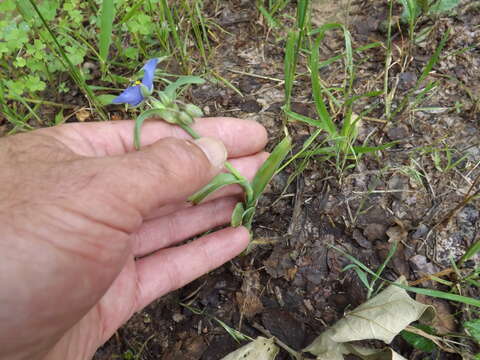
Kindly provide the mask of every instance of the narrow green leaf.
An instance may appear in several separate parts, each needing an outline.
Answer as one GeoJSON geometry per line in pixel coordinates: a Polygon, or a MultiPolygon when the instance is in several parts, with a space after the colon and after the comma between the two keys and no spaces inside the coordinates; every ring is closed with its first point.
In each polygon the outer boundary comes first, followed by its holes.
{"type": "Polygon", "coordinates": [[[434,53],[427,64],[423,70],[421,75],[417,82],[417,84],[416,89],[430,73],[435,65],[436,65],[440,58],[440,55],[448,40],[450,35],[450,29],[448,29],[443,36],[439,44],[436,48],[434,53]]]}
{"type": "Polygon", "coordinates": [[[324,123],[319,120],[308,117],[294,112],[285,108],[284,111],[286,115],[292,119],[311,125],[327,131],[327,130],[324,125],[324,123]]]}
{"type": "Polygon", "coordinates": [[[357,155],[374,152],[384,150],[390,148],[399,142],[397,141],[393,141],[395,142],[390,142],[382,145],[371,147],[373,146],[353,146],[353,149],[356,155],[357,155]]]}
{"type": "Polygon", "coordinates": [[[233,227],[237,227],[241,225],[242,224],[242,220],[243,214],[245,210],[243,205],[244,204],[240,202],[238,203],[237,203],[232,214],[231,221],[231,226],[233,227]]]}
{"type": "Polygon", "coordinates": [[[189,201],[194,204],[199,204],[203,200],[209,195],[215,191],[225,186],[233,184],[238,184],[241,182],[235,176],[229,173],[221,173],[214,178],[210,183],[196,193],[189,197],[189,201]]]}
{"type": "Polygon", "coordinates": [[[464,323],[464,326],[465,328],[468,332],[476,341],[476,342],[480,344],[480,319],[476,319],[476,320],[469,321],[464,323]]]}
{"type": "Polygon", "coordinates": [[[267,22],[269,27],[272,28],[278,28],[279,26],[278,22],[275,19],[262,4],[257,4],[257,7],[260,12],[267,22]]]}
{"type": "Polygon", "coordinates": [[[265,189],[268,184],[283,160],[284,160],[291,148],[291,138],[287,136],[275,147],[270,155],[258,171],[253,180],[252,183],[254,202],[256,202],[265,189]]]}
{"type": "MultiPolygon", "coordinates": [[[[476,307],[480,307],[480,300],[459,295],[444,292],[436,290],[417,288],[397,283],[393,283],[396,285],[408,291],[424,295],[462,303],[468,304],[476,307]]],[[[334,249],[339,252],[363,270],[371,275],[375,278],[385,281],[391,282],[382,278],[354,257],[337,247],[331,245],[330,247],[334,249]]]]}
{"type": "Polygon", "coordinates": [[[198,76],[184,76],[180,77],[174,82],[170,84],[164,89],[164,93],[169,97],[173,99],[176,98],[178,89],[180,89],[182,86],[196,84],[204,84],[205,80],[198,76]]]}
{"type": "Polygon", "coordinates": [[[115,8],[113,0],[103,0],[102,5],[100,16],[100,23],[99,46],[99,52],[101,61],[105,64],[107,60],[112,37],[113,24],[115,16],[115,8]]]}
{"type": "Polygon", "coordinates": [[[249,208],[243,213],[242,220],[243,225],[250,229],[252,224],[256,209],[253,205],[252,207],[249,208]]]}
{"type": "Polygon", "coordinates": [[[137,117],[135,121],[134,136],[134,145],[137,150],[140,149],[141,143],[140,139],[141,135],[141,128],[143,124],[146,119],[154,117],[158,117],[162,118],[163,113],[162,109],[152,109],[146,111],[142,113],[137,117]]]}
{"type": "Polygon", "coordinates": [[[288,109],[290,108],[292,90],[295,77],[296,67],[296,46],[298,41],[299,35],[297,31],[291,31],[288,35],[285,50],[284,68],[285,90],[285,108],[288,109]]]}
{"type": "Polygon", "coordinates": [[[139,8],[143,5],[144,1],[142,0],[140,0],[126,13],[118,23],[118,25],[121,25],[127,22],[134,16],[139,12],[139,8]]]}
{"type": "Polygon", "coordinates": [[[96,97],[100,104],[104,105],[110,105],[115,97],[116,97],[115,95],[105,94],[104,94],[96,97]]]}
{"type": "Polygon", "coordinates": [[[337,135],[337,130],[335,125],[328,111],[325,103],[323,99],[323,93],[322,88],[320,84],[318,67],[319,63],[319,50],[321,41],[323,38],[323,36],[319,36],[315,41],[312,50],[310,58],[310,67],[311,75],[312,89],[314,100],[318,115],[322,123],[322,128],[331,136],[337,135]]]}
{"type": "Polygon", "coordinates": [[[476,242],[472,244],[472,245],[462,257],[460,260],[459,264],[462,264],[470,259],[478,253],[480,253],[480,240],[477,240],[476,242]]]}
{"type": "Polygon", "coordinates": [[[307,24],[306,19],[307,21],[307,15],[310,1],[308,0],[300,0],[298,1],[296,18],[297,22],[297,26],[301,31],[305,28],[307,24]]]}

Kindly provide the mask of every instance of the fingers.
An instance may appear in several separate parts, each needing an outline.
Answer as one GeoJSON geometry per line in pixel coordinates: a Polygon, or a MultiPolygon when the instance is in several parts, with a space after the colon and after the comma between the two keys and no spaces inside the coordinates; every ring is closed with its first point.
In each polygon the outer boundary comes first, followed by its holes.
{"type": "Polygon", "coordinates": [[[137,276],[138,286],[137,311],[143,308],[157,298],[169,292],[179,288],[233,258],[247,247],[249,240],[249,234],[247,229],[241,227],[224,229],[182,246],[166,249],[137,261],[137,276]]]}
{"type": "MultiPolygon", "coordinates": [[[[111,122],[74,123],[48,129],[40,130],[52,134],[79,155],[88,156],[109,156],[125,154],[134,150],[133,143],[133,137],[134,121],[113,121],[111,122]]],[[[202,136],[219,138],[225,145],[230,157],[238,157],[253,154],[263,149],[267,141],[266,131],[263,126],[254,121],[231,118],[203,118],[197,120],[193,128],[202,136]]],[[[148,146],[163,138],[170,137],[185,139],[192,138],[179,127],[158,120],[146,121],[142,128],[141,135],[142,147],[148,146]]]]}
{"type": "Polygon", "coordinates": [[[83,190],[92,201],[99,201],[103,203],[115,204],[117,208],[125,208],[125,212],[132,210],[138,211],[143,218],[159,207],[168,203],[185,201],[187,197],[208,183],[214,176],[220,172],[227,155],[225,148],[220,141],[210,138],[203,138],[194,142],[172,138],[165,138],[137,152],[133,152],[122,156],[106,157],[83,160],[85,171],[93,174],[87,185],[83,190]]]}
{"type": "Polygon", "coordinates": [[[147,221],[143,224],[140,230],[132,236],[133,252],[134,256],[143,256],[158,250],[175,244],[216,227],[230,222],[231,215],[236,204],[240,200],[229,197],[220,199],[196,206],[183,209],[167,216],[147,221]]]}

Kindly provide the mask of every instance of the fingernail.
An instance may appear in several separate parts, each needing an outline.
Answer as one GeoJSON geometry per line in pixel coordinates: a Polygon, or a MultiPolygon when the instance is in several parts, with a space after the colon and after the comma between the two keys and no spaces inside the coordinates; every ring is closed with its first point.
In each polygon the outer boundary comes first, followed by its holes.
{"type": "Polygon", "coordinates": [[[223,143],[217,139],[208,137],[204,137],[194,141],[197,146],[201,148],[213,166],[217,168],[223,167],[224,164],[227,158],[227,151],[223,143]]]}

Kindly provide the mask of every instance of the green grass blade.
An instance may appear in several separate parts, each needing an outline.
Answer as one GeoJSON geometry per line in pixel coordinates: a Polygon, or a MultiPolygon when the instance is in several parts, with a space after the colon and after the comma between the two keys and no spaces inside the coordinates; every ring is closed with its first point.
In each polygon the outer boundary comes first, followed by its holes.
{"type": "Polygon", "coordinates": [[[472,245],[462,257],[459,262],[459,265],[462,264],[470,259],[478,253],[480,253],[480,240],[477,240],[476,242],[472,244],[472,245]]]}
{"type": "Polygon", "coordinates": [[[305,29],[307,22],[307,16],[309,5],[310,0],[299,0],[298,3],[297,8],[297,12],[296,16],[297,24],[298,29],[302,30],[305,29]]]}
{"type": "Polygon", "coordinates": [[[140,0],[131,7],[131,8],[121,19],[118,23],[118,25],[121,25],[127,22],[133,17],[140,11],[140,7],[143,5],[144,1],[145,0],[140,0]]]}
{"type": "Polygon", "coordinates": [[[418,78],[416,89],[421,84],[430,73],[435,65],[436,65],[440,58],[440,55],[444,48],[449,38],[450,34],[450,29],[448,29],[445,33],[441,39],[441,40],[434,53],[425,67],[419,79],[418,78]]]}
{"type": "Polygon", "coordinates": [[[278,168],[289,152],[291,148],[291,138],[287,136],[276,146],[270,155],[259,170],[252,181],[253,197],[253,202],[256,202],[263,192],[278,168]]]}
{"type": "Polygon", "coordinates": [[[391,142],[377,146],[353,146],[353,149],[356,155],[358,155],[380,151],[385,150],[392,147],[398,143],[398,141],[393,141],[395,142],[391,142]]]}
{"type": "Polygon", "coordinates": [[[257,7],[260,12],[265,19],[267,23],[270,28],[278,28],[279,26],[279,24],[275,19],[262,4],[257,4],[257,7]]]}
{"type": "Polygon", "coordinates": [[[294,120],[298,121],[311,125],[328,132],[328,130],[325,126],[324,122],[321,121],[316,119],[313,119],[309,117],[296,113],[290,110],[285,110],[285,114],[290,118],[294,120]]]}
{"type": "Polygon", "coordinates": [[[296,51],[297,45],[299,38],[299,33],[296,31],[291,31],[288,35],[286,44],[285,53],[284,65],[285,93],[285,109],[288,110],[290,109],[292,91],[295,77],[296,67],[296,62],[297,56],[296,51]]]}
{"type": "Polygon", "coordinates": [[[319,49],[322,38],[319,36],[316,40],[314,44],[310,58],[310,65],[312,88],[313,95],[316,108],[320,119],[322,123],[322,128],[331,136],[337,135],[337,130],[335,125],[328,111],[323,98],[323,93],[322,88],[320,84],[318,67],[319,61],[319,49]]]}
{"type": "Polygon", "coordinates": [[[380,279],[386,281],[402,288],[408,291],[424,295],[462,303],[478,307],[480,307],[480,300],[459,295],[448,293],[442,291],[427,289],[411,287],[409,286],[391,282],[382,278],[354,257],[340,249],[332,245],[330,247],[339,252],[363,270],[371,275],[376,279],[380,279]]]}
{"type": "MultiPolygon", "coordinates": [[[[346,56],[346,52],[343,52],[342,54],[334,56],[330,58],[319,63],[319,69],[323,68],[339,60],[340,60],[346,56]]],[[[360,53],[373,48],[380,47],[382,46],[382,43],[378,42],[374,42],[357,48],[353,50],[353,53],[360,53]]]]}
{"type": "Polygon", "coordinates": [[[421,288],[417,288],[399,284],[395,284],[398,286],[408,291],[415,293],[424,295],[443,299],[466,304],[471,305],[476,307],[480,307],[480,300],[459,295],[449,293],[441,291],[421,288]]]}
{"type": "Polygon", "coordinates": [[[113,24],[115,17],[115,8],[113,0],[103,0],[102,5],[100,17],[100,24],[99,45],[99,49],[100,59],[105,67],[107,60],[112,37],[113,24]]]}
{"type": "Polygon", "coordinates": [[[196,76],[183,76],[178,78],[175,82],[170,84],[166,87],[164,91],[166,95],[173,99],[174,98],[176,97],[178,89],[180,89],[182,86],[195,84],[200,85],[205,83],[205,80],[203,78],[196,76]]]}

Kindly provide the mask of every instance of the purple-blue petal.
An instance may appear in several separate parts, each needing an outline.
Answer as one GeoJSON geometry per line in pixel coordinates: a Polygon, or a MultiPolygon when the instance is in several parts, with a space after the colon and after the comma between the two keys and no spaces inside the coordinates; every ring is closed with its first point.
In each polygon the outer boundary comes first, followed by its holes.
{"type": "Polygon", "coordinates": [[[151,92],[153,89],[153,84],[156,66],[157,66],[159,59],[155,58],[150,60],[144,65],[143,69],[144,71],[144,75],[142,80],[142,84],[145,85],[151,92]]]}
{"type": "Polygon", "coordinates": [[[124,103],[128,104],[132,106],[136,106],[140,104],[144,99],[144,98],[141,92],[139,84],[135,86],[133,86],[129,87],[122,92],[119,96],[112,100],[112,103],[116,104],[120,104],[124,103]]]}

